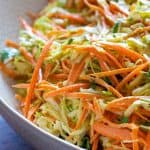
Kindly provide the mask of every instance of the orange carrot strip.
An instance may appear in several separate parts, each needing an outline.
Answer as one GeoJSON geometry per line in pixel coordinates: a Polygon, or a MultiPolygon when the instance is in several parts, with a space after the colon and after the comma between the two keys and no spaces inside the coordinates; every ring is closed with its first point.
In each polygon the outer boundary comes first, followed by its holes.
{"type": "Polygon", "coordinates": [[[139,112],[145,116],[148,117],[150,116],[150,111],[146,110],[142,108],[139,108],[139,112]]]}
{"type": "Polygon", "coordinates": [[[148,118],[147,118],[141,114],[140,110],[139,112],[135,112],[135,116],[136,114],[137,116],[145,121],[149,121],[148,118]]]}
{"type": "Polygon", "coordinates": [[[49,79],[60,80],[66,80],[68,76],[68,75],[64,73],[60,73],[58,74],[53,74],[49,75],[49,79]]]}
{"type": "Polygon", "coordinates": [[[79,129],[82,125],[82,124],[85,120],[87,116],[88,112],[87,114],[87,109],[85,108],[84,107],[81,115],[78,121],[77,122],[76,127],[75,125],[75,130],[79,129]]]}
{"type": "MultiPolygon", "coordinates": [[[[112,76],[110,76],[111,81],[112,79],[112,84],[114,85],[118,85],[119,83],[117,79],[113,74],[112,76]]],[[[103,63],[103,68],[104,66],[105,71],[109,71],[110,69],[106,63],[104,62],[105,63],[101,62],[103,63]]]]}
{"type": "Polygon", "coordinates": [[[147,149],[145,150],[150,150],[150,131],[148,131],[146,139],[147,145],[147,149]]]}
{"type": "MultiPolygon", "coordinates": [[[[104,117],[102,121],[110,126],[114,128],[127,128],[131,130],[132,130],[134,125],[130,123],[117,124],[110,121],[106,118],[105,119],[104,117]]],[[[111,115],[110,117],[112,117],[111,115]]]]}
{"type": "Polygon", "coordinates": [[[133,79],[133,77],[139,74],[141,70],[142,70],[148,66],[149,64],[149,62],[145,62],[144,64],[137,66],[137,68],[136,68],[129,74],[120,82],[116,88],[118,89],[116,90],[120,90],[123,86],[123,85],[127,83],[131,80],[133,79]]]}
{"type": "Polygon", "coordinates": [[[105,52],[105,53],[111,61],[115,64],[117,68],[122,68],[122,65],[120,63],[114,56],[107,52],[105,52]]]}
{"type": "Polygon", "coordinates": [[[67,93],[77,91],[81,88],[88,88],[89,86],[89,84],[87,83],[78,83],[76,84],[71,85],[64,87],[60,88],[53,91],[49,92],[44,95],[45,98],[57,96],[58,95],[67,93]]]}
{"type": "Polygon", "coordinates": [[[43,77],[46,81],[48,77],[50,73],[50,72],[52,69],[52,65],[50,63],[46,65],[43,77]]]}
{"type": "Polygon", "coordinates": [[[106,60],[106,56],[105,51],[101,50],[100,51],[97,47],[89,45],[84,46],[72,45],[74,44],[70,45],[66,45],[63,47],[64,49],[69,48],[73,48],[78,50],[81,51],[88,53],[92,53],[99,59],[106,60]]]}
{"type": "Polygon", "coordinates": [[[150,26],[145,26],[147,27],[140,28],[136,28],[133,32],[128,34],[125,38],[126,39],[130,37],[132,37],[137,36],[137,35],[147,31],[150,31],[150,26]]]}
{"type": "MultiPolygon", "coordinates": [[[[98,60],[100,66],[103,72],[104,71],[110,71],[109,67],[108,66],[104,60],[103,59],[99,60],[101,59],[98,60]]],[[[112,84],[114,85],[118,85],[118,81],[116,77],[114,75],[110,75],[110,79],[112,80],[112,84]]]]}
{"type": "Polygon", "coordinates": [[[30,84],[26,83],[18,83],[20,84],[12,85],[13,88],[24,88],[22,89],[26,88],[25,89],[29,87],[30,84]]]}
{"type": "Polygon", "coordinates": [[[139,150],[139,147],[137,139],[138,141],[138,127],[136,127],[132,129],[131,138],[132,136],[133,144],[133,150],[139,150]]]}
{"type": "Polygon", "coordinates": [[[41,84],[37,86],[37,90],[56,90],[57,88],[57,87],[51,84],[41,84]]]}
{"type": "Polygon", "coordinates": [[[34,114],[39,108],[41,104],[40,102],[39,104],[38,104],[32,108],[31,109],[30,111],[29,109],[29,113],[27,119],[31,120],[32,122],[32,118],[34,114]]]}
{"type": "Polygon", "coordinates": [[[18,49],[20,47],[18,43],[17,45],[17,43],[12,41],[8,39],[5,41],[6,46],[11,47],[18,49]]]}
{"type": "Polygon", "coordinates": [[[82,59],[80,63],[76,63],[72,65],[72,67],[68,76],[68,83],[71,84],[72,84],[77,81],[78,78],[83,70],[84,66],[85,66],[85,62],[87,58],[86,56],[84,59],[83,57],[83,61],[82,59]]]}
{"type": "Polygon", "coordinates": [[[51,45],[52,45],[53,40],[50,40],[44,47],[42,50],[42,51],[36,65],[32,75],[31,82],[26,96],[25,103],[25,109],[24,114],[27,118],[30,106],[31,100],[34,94],[34,90],[36,85],[36,83],[38,79],[39,71],[41,67],[45,57],[46,57],[47,54],[51,45]]]}
{"type": "Polygon", "coordinates": [[[110,91],[115,95],[118,97],[123,97],[122,94],[121,94],[114,88],[110,85],[105,82],[105,81],[101,79],[95,78],[89,76],[85,76],[85,77],[81,79],[86,80],[93,82],[91,81],[96,81],[94,82],[104,87],[109,91],[110,91]]]}
{"type": "Polygon", "coordinates": [[[103,70],[101,71],[107,71],[106,67],[104,66],[106,66],[106,62],[102,59],[98,59],[99,64],[101,69],[103,70]]]}
{"type": "Polygon", "coordinates": [[[71,21],[73,23],[86,24],[86,20],[82,17],[79,15],[68,13],[64,14],[66,13],[62,13],[56,12],[58,13],[50,14],[52,15],[48,17],[55,17],[63,19],[67,19],[71,21]]]}
{"type": "Polygon", "coordinates": [[[71,70],[66,66],[65,61],[62,61],[61,64],[64,72],[67,73],[71,70]]]}
{"type": "MultiPolygon", "coordinates": [[[[72,45],[68,45],[63,48],[76,48],[78,50],[85,51],[86,53],[86,51],[94,54],[98,59],[98,60],[102,60],[100,61],[100,65],[104,68],[102,69],[108,70],[108,68],[105,63],[102,63],[102,61],[107,60],[105,53],[106,52],[101,50],[100,52],[96,47],[92,46],[80,46],[72,45]]],[[[112,76],[111,78],[115,85],[118,84],[117,78],[114,76],[115,77],[112,76]]]]}
{"type": "Polygon", "coordinates": [[[35,62],[32,55],[23,47],[20,47],[19,49],[21,53],[24,57],[24,58],[30,62],[31,64],[35,65],[35,62]]]}
{"type": "Polygon", "coordinates": [[[41,32],[36,30],[29,25],[24,19],[20,17],[19,19],[22,27],[26,30],[30,32],[35,34],[41,38],[47,41],[48,41],[47,37],[42,34],[41,32]]]}
{"type": "Polygon", "coordinates": [[[30,64],[35,64],[33,57],[24,47],[20,47],[19,44],[16,43],[10,40],[6,40],[6,42],[5,42],[8,47],[12,47],[18,49],[24,57],[26,59],[30,62],[32,63],[30,64]]]}
{"type": "Polygon", "coordinates": [[[4,64],[1,62],[0,63],[0,69],[1,69],[3,73],[12,78],[16,78],[18,75],[13,69],[9,68],[4,64]]]}
{"type": "Polygon", "coordinates": [[[97,133],[95,133],[90,140],[90,143],[93,143],[98,136],[99,138],[99,134],[97,133]]]}
{"type": "MultiPolygon", "coordinates": [[[[58,88],[50,84],[41,84],[37,85],[36,83],[36,90],[55,90],[58,88]]],[[[11,87],[16,88],[20,88],[18,89],[22,88],[25,89],[29,88],[30,84],[26,83],[21,83],[19,84],[14,85],[11,87]]]]}
{"type": "Polygon", "coordinates": [[[109,5],[111,9],[119,12],[127,17],[129,14],[128,12],[127,12],[116,3],[112,1],[110,1],[110,5],[109,5]]]}
{"type": "Polygon", "coordinates": [[[133,60],[134,61],[136,61],[138,59],[142,59],[144,62],[146,60],[143,56],[136,52],[127,48],[123,47],[122,45],[110,42],[100,42],[102,47],[107,50],[107,49],[114,50],[118,51],[121,55],[123,54],[127,56],[133,60]]]}
{"type": "Polygon", "coordinates": [[[19,44],[16,43],[10,40],[6,40],[5,42],[8,47],[12,47],[18,49],[20,52],[24,57],[24,58],[33,64],[35,64],[33,57],[24,47],[20,47],[19,44]]]}
{"type": "Polygon", "coordinates": [[[99,136],[97,136],[92,145],[92,150],[97,150],[98,148],[99,136]]]}
{"type": "Polygon", "coordinates": [[[97,99],[94,99],[93,102],[93,107],[94,111],[96,114],[96,116],[97,114],[99,118],[102,118],[102,114],[103,114],[102,110],[99,104],[97,99]]]}
{"type": "Polygon", "coordinates": [[[123,128],[117,128],[111,127],[108,125],[103,124],[105,123],[95,122],[93,125],[96,132],[100,134],[101,135],[114,139],[119,140],[131,140],[131,134],[130,130],[123,128]]]}
{"type": "Polygon", "coordinates": [[[107,24],[111,26],[115,25],[114,24],[113,20],[109,17],[107,16],[103,8],[101,7],[99,7],[90,3],[88,0],[84,0],[84,3],[93,10],[97,10],[102,16],[104,16],[105,19],[107,24]]]}
{"type": "Polygon", "coordinates": [[[80,64],[81,63],[77,63],[73,64],[69,74],[68,77],[67,82],[70,84],[74,83],[77,79],[78,75],[76,75],[76,71],[78,68],[80,64]]]}
{"type": "MultiPolygon", "coordinates": [[[[88,102],[88,99],[84,99],[84,108],[86,108],[88,110],[95,112],[94,108],[92,103],[88,102]]],[[[95,100],[95,97],[94,98],[95,100]]]]}
{"type": "Polygon", "coordinates": [[[127,96],[129,97],[124,97],[116,99],[112,101],[107,104],[107,108],[105,108],[111,110],[113,108],[119,108],[120,106],[124,106],[126,108],[130,105],[135,101],[143,97],[139,96],[127,96]]]}
{"type": "Polygon", "coordinates": [[[100,78],[103,77],[114,75],[125,73],[129,72],[135,69],[137,67],[130,67],[128,68],[124,68],[112,70],[107,71],[103,72],[96,73],[90,74],[88,75],[92,76],[95,76],[100,78]]]}
{"type": "Polygon", "coordinates": [[[89,99],[98,98],[101,96],[99,94],[91,93],[87,93],[83,92],[85,93],[81,92],[74,92],[72,93],[66,93],[68,94],[66,96],[74,98],[89,99]]]}

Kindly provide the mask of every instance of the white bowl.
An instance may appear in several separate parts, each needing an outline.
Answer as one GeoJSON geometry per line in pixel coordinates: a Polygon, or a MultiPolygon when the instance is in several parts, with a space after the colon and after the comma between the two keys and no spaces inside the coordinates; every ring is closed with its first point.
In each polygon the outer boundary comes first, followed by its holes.
{"type": "MultiPolygon", "coordinates": [[[[18,104],[14,97],[14,93],[12,89],[11,88],[11,81],[9,80],[4,76],[0,73],[0,114],[2,114],[7,121],[22,137],[36,149],[41,150],[68,150],[80,149],[80,148],[53,135],[49,134],[43,130],[39,128],[29,121],[20,113],[18,108],[18,104]]],[[[4,40],[8,38],[13,40],[16,41],[18,36],[19,30],[19,26],[18,17],[21,16],[25,17],[25,13],[28,11],[37,11],[45,5],[46,5],[46,0],[0,0],[0,16],[1,14],[0,21],[0,48],[4,47],[4,40]]]]}

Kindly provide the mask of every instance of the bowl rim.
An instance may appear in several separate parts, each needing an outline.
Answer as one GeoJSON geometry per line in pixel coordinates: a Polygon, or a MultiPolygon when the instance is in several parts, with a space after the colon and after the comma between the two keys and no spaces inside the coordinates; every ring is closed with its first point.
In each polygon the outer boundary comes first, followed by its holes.
{"type": "MultiPolygon", "coordinates": [[[[71,147],[78,150],[85,150],[85,149],[71,143],[56,136],[50,133],[49,133],[43,129],[39,127],[30,121],[26,118],[20,113],[16,110],[10,106],[9,105],[5,100],[4,98],[0,97],[0,104],[3,108],[3,106],[7,109],[14,115],[20,119],[29,126],[31,127],[37,131],[41,134],[45,134],[44,135],[49,137],[50,138],[54,140],[56,140],[63,144],[68,145],[71,149],[71,147]]],[[[2,114],[4,113],[5,115],[5,112],[0,110],[0,114],[5,118],[6,117],[2,114]]]]}

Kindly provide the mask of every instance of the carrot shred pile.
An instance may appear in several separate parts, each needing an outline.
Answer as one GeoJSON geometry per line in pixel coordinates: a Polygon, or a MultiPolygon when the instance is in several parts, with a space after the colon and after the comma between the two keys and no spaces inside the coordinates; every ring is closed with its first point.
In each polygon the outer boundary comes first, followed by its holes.
{"type": "Polygon", "coordinates": [[[49,2],[48,6],[42,11],[36,14],[32,12],[28,13],[33,20],[33,25],[28,24],[23,18],[19,18],[22,30],[21,28],[19,43],[10,40],[6,40],[6,44],[7,48],[0,51],[0,69],[3,73],[17,82],[11,86],[17,90],[15,96],[19,101],[21,110],[24,116],[32,122],[47,131],[72,143],[89,150],[96,150],[100,149],[109,150],[150,150],[150,55],[150,36],[149,11],[150,2],[147,0],[139,0],[135,1],[121,0],[116,1],[106,0],[72,0],[62,1],[58,0],[54,2],[49,2]],[[135,13],[138,17],[134,17],[135,13]]]}

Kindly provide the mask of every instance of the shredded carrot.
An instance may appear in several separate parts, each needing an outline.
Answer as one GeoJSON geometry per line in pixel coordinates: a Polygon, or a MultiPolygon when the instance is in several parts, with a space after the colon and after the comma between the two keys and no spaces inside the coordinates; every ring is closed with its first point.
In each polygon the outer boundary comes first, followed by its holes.
{"type": "Polygon", "coordinates": [[[6,46],[11,47],[18,49],[20,47],[18,43],[17,45],[17,43],[12,41],[8,39],[5,41],[6,46]]]}
{"type": "Polygon", "coordinates": [[[80,90],[80,88],[88,88],[89,86],[89,84],[87,83],[76,83],[78,84],[69,85],[65,87],[60,88],[50,92],[46,93],[44,97],[46,98],[51,97],[52,97],[65,93],[72,92],[80,90]]]}
{"type": "Polygon", "coordinates": [[[105,53],[110,60],[111,61],[112,61],[117,68],[122,68],[122,65],[120,63],[114,56],[107,52],[105,52],[105,53]]]}
{"type": "Polygon", "coordinates": [[[27,89],[29,86],[29,84],[25,83],[18,83],[20,84],[12,85],[13,88],[22,88],[25,89],[23,88],[27,89]]]}
{"type": "MultiPolygon", "coordinates": [[[[105,117],[101,120],[106,124],[107,124],[112,127],[115,128],[120,128],[118,129],[122,128],[126,128],[132,130],[134,125],[129,123],[127,123],[117,124],[112,122],[108,119],[105,117]]],[[[112,117],[111,115],[110,117],[112,117]]]]}
{"type": "Polygon", "coordinates": [[[130,130],[123,128],[121,129],[108,126],[110,125],[106,125],[103,123],[99,122],[95,122],[93,125],[96,132],[100,134],[101,135],[114,139],[119,140],[131,140],[131,134],[130,130]]]}
{"type": "MultiPolygon", "coordinates": [[[[92,137],[90,141],[91,145],[95,140],[95,139],[99,137],[99,134],[97,133],[95,133],[92,137]]],[[[93,126],[92,125],[92,127],[93,127],[93,126]]]]}
{"type": "Polygon", "coordinates": [[[103,72],[95,73],[90,74],[90,76],[95,76],[100,78],[103,77],[114,75],[126,73],[131,71],[135,69],[137,67],[130,67],[128,68],[124,68],[112,70],[103,72]]]}
{"type": "MultiPolygon", "coordinates": [[[[41,84],[43,83],[39,84],[41,83],[38,84],[40,85],[36,84],[36,89],[39,90],[56,90],[57,88],[57,87],[51,84],[43,84],[45,83],[41,84]]],[[[29,88],[30,84],[26,83],[18,83],[20,84],[12,85],[13,88],[17,88],[21,89],[21,88],[25,89],[29,88]]]]}
{"type": "Polygon", "coordinates": [[[82,124],[85,120],[87,116],[88,112],[87,114],[87,109],[85,108],[83,108],[82,113],[80,116],[79,121],[78,119],[77,123],[75,127],[75,130],[79,129],[82,125],[82,124]]]}
{"type": "Polygon", "coordinates": [[[54,79],[57,80],[55,79],[62,80],[67,79],[67,77],[68,75],[64,73],[61,73],[57,74],[51,74],[49,75],[49,79],[54,79]]]}
{"type": "Polygon", "coordinates": [[[93,10],[97,10],[103,17],[104,15],[105,20],[106,18],[106,23],[111,26],[115,25],[114,24],[113,20],[111,19],[113,18],[108,17],[105,13],[104,9],[95,5],[91,4],[88,0],[84,0],[84,3],[93,10]]]}
{"type": "Polygon", "coordinates": [[[35,106],[30,109],[32,110],[29,110],[29,113],[27,119],[32,120],[32,118],[34,114],[39,108],[41,104],[40,102],[39,104],[38,104],[35,106]]]}
{"type": "Polygon", "coordinates": [[[148,110],[146,110],[142,108],[140,108],[139,111],[141,114],[147,117],[149,117],[150,115],[150,111],[148,110]]]}
{"type": "Polygon", "coordinates": [[[133,150],[139,150],[138,139],[138,129],[139,131],[138,127],[136,127],[132,129],[131,138],[132,136],[133,144],[133,150]]]}
{"type": "Polygon", "coordinates": [[[85,63],[85,62],[87,58],[86,56],[85,59],[84,57],[80,63],[76,63],[72,65],[72,67],[68,76],[68,81],[67,79],[68,83],[69,84],[73,84],[75,81],[76,83],[76,81],[80,75],[83,70],[85,63]]]}
{"type": "Polygon", "coordinates": [[[146,139],[147,145],[147,150],[150,150],[150,131],[148,131],[146,139]]]}
{"type": "Polygon", "coordinates": [[[150,31],[150,26],[148,26],[141,28],[137,28],[133,31],[131,31],[133,32],[124,37],[126,39],[130,37],[133,37],[138,35],[144,32],[149,31],[150,31]]]}
{"type": "Polygon", "coordinates": [[[30,62],[31,64],[35,65],[35,62],[32,55],[23,47],[20,47],[19,49],[21,53],[24,57],[24,58],[30,62]]]}
{"type": "MultiPolygon", "coordinates": [[[[110,78],[112,82],[113,85],[118,85],[119,83],[115,75],[111,75],[113,76],[110,76],[110,78]]],[[[108,65],[104,62],[101,62],[103,67],[104,71],[109,71],[110,69],[108,65]]]]}
{"type": "Polygon", "coordinates": [[[133,77],[139,74],[141,70],[142,70],[148,66],[149,64],[149,62],[145,62],[144,64],[137,66],[137,68],[136,68],[129,74],[118,84],[117,89],[120,90],[123,86],[124,85],[129,82],[129,81],[133,79],[133,77]]]}
{"type": "Polygon", "coordinates": [[[93,101],[93,106],[94,112],[97,114],[95,115],[99,115],[97,116],[101,119],[103,114],[102,110],[99,104],[97,99],[94,98],[93,101]]]}
{"type": "Polygon", "coordinates": [[[149,121],[148,118],[147,118],[140,113],[139,112],[135,112],[136,115],[140,118],[146,121],[149,121]]]}
{"type": "MultiPolygon", "coordinates": [[[[19,103],[20,109],[26,118],[40,127],[78,146],[92,150],[104,149],[107,150],[112,150],[116,149],[121,150],[150,150],[150,133],[148,124],[150,120],[150,111],[148,108],[150,97],[148,92],[149,80],[149,61],[150,59],[148,50],[150,26],[147,14],[136,11],[140,1],[133,0],[132,4],[126,0],[122,4],[118,1],[106,0],[70,0],[59,1],[47,0],[53,2],[52,6],[49,2],[48,7],[39,13],[28,13],[33,23],[31,26],[24,18],[19,18],[21,26],[23,30],[20,35],[19,42],[14,42],[10,40],[6,40],[6,46],[11,48],[5,48],[0,51],[0,70],[10,77],[14,78],[16,82],[11,88],[15,88],[15,96],[19,103]],[[140,46],[125,40],[131,37],[137,39],[141,42],[140,46]],[[130,19],[133,14],[139,16],[130,21],[130,19]],[[22,64],[21,56],[27,61],[22,64]],[[118,21],[123,18],[123,22],[118,21]],[[32,67],[27,67],[30,63],[32,67]],[[15,54],[17,49],[18,55],[15,54]],[[131,30],[132,32],[126,33],[131,30]]],[[[142,2],[141,11],[148,7],[147,3],[142,2]]]]}
{"type": "Polygon", "coordinates": [[[46,65],[45,70],[43,77],[46,81],[47,80],[51,70],[52,70],[52,65],[50,63],[46,65]]]}
{"type": "Polygon", "coordinates": [[[113,107],[118,108],[121,106],[124,106],[126,108],[130,105],[135,101],[143,97],[139,96],[130,96],[128,97],[123,97],[116,99],[112,101],[107,104],[107,109],[111,110],[113,107]]]}
{"type": "Polygon", "coordinates": [[[110,1],[109,5],[111,10],[114,11],[119,12],[127,17],[129,15],[127,11],[126,11],[118,5],[116,5],[118,4],[113,1],[110,1]]]}
{"type": "Polygon", "coordinates": [[[80,98],[85,100],[86,99],[90,99],[88,100],[92,99],[101,97],[99,96],[101,95],[93,93],[79,92],[74,92],[70,93],[67,93],[66,96],[69,97],[76,98],[80,98]]]}
{"type": "Polygon", "coordinates": [[[61,63],[63,70],[64,73],[69,73],[70,69],[71,68],[67,68],[69,67],[65,64],[65,61],[62,61],[61,63]]]}
{"type": "Polygon", "coordinates": [[[82,79],[90,81],[94,81],[98,84],[106,88],[107,90],[112,92],[115,96],[119,97],[123,97],[122,94],[121,94],[114,88],[110,85],[105,82],[104,80],[94,77],[88,76],[86,76],[82,79]]]}
{"type": "Polygon", "coordinates": [[[42,34],[41,32],[36,30],[29,25],[26,21],[25,19],[24,21],[24,19],[20,17],[19,19],[20,21],[21,26],[26,30],[30,32],[35,34],[41,38],[47,41],[48,41],[47,37],[42,34]]]}
{"type": "Polygon", "coordinates": [[[102,71],[107,71],[106,64],[107,63],[103,60],[105,59],[98,59],[99,64],[102,71]]]}
{"type": "Polygon", "coordinates": [[[0,63],[0,70],[4,71],[3,72],[3,73],[12,78],[17,78],[18,76],[18,75],[13,69],[9,68],[4,64],[1,62],[0,63]]]}
{"type": "Polygon", "coordinates": [[[63,19],[67,19],[71,21],[73,23],[86,24],[86,20],[82,17],[78,15],[70,14],[60,13],[56,12],[58,13],[55,13],[48,17],[57,17],[63,19]]]}
{"type": "Polygon", "coordinates": [[[27,91],[27,95],[25,101],[25,110],[24,114],[27,118],[28,114],[30,105],[34,92],[34,88],[35,88],[38,77],[38,73],[41,67],[45,57],[46,57],[46,56],[53,41],[54,40],[50,40],[44,47],[39,58],[34,70],[33,73],[31,81],[28,92],[27,91]]]}
{"type": "Polygon", "coordinates": [[[77,51],[82,51],[86,53],[90,53],[94,54],[97,58],[101,60],[102,58],[102,60],[106,60],[107,59],[106,56],[105,51],[96,47],[97,46],[86,45],[86,46],[72,45],[74,44],[70,45],[67,45],[63,47],[64,49],[69,48],[73,48],[79,50],[77,51]]]}
{"type": "Polygon", "coordinates": [[[99,136],[97,136],[92,145],[92,150],[97,150],[98,148],[99,136]]]}
{"type": "Polygon", "coordinates": [[[126,48],[119,44],[108,42],[100,42],[101,46],[105,49],[107,50],[108,49],[114,50],[118,51],[121,55],[123,54],[127,56],[133,60],[134,61],[136,61],[138,59],[143,59],[141,60],[145,61],[145,58],[143,56],[136,52],[127,48],[126,48]]]}
{"type": "Polygon", "coordinates": [[[24,47],[20,47],[19,44],[16,43],[10,40],[6,40],[5,42],[8,47],[12,47],[18,49],[24,57],[26,59],[30,62],[32,63],[30,64],[35,64],[33,57],[24,47]]]}

